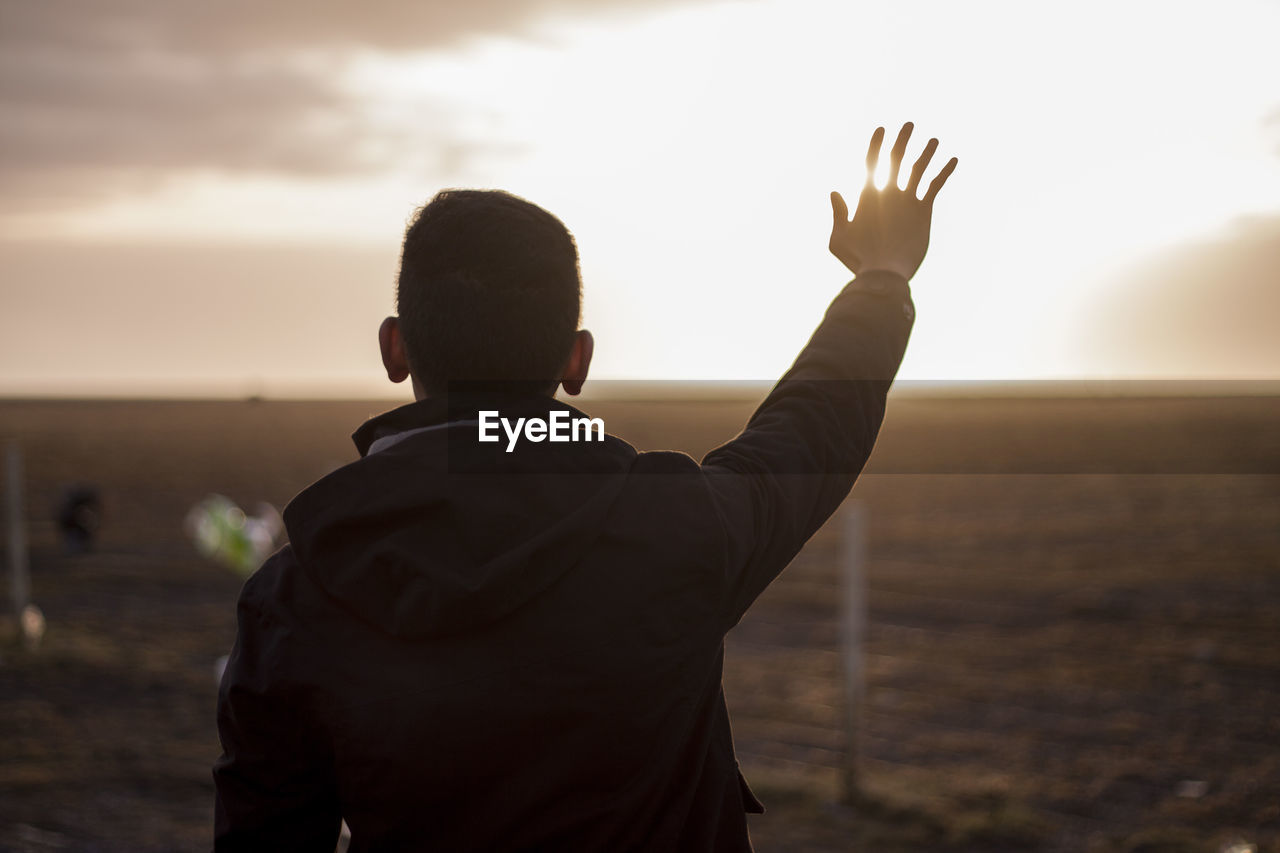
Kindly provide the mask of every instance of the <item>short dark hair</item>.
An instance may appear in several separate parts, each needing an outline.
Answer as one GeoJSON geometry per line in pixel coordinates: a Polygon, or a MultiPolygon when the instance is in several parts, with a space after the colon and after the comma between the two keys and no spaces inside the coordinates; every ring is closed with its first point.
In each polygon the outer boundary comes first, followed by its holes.
{"type": "Polygon", "coordinates": [[[573,344],[581,312],[581,276],[576,242],[560,219],[525,199],[501,190],[450,189],[441,191],[415,213],[405,233],[396,296],[401,333],[410,369],[428,394],[444,393],[452,383],[480,383],[486,388],[516,388],[552,394],[573,344]]]}

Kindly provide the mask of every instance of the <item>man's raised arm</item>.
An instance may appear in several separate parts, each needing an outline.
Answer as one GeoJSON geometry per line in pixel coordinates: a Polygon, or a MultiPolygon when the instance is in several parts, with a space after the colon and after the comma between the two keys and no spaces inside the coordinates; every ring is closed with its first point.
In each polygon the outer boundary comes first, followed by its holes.
{"type": "Polygon", "coordinates": [[[928,248],[933,201],[958,162],[953,157],[934,178],[923,198],[917,197],[921,180],[938,145],[932,138],[911,170],[905,190],[898,187],[899,173],[912,128],[910,122],[902,127],[890,153],[889,181],[883,189],[875,187],[874,176],[884,138],[883,127],[874,132],[866,158],[867,174],[852,221],[840,193],[831,193],[834,220],[829,249],[856,276],[834,300],[805,348],[735,439],[709,453],[701,464],[726,533],[728,627],[733,625],[847,495],[870,455],[884,415],[887,393],[903,357],[915,314],[908,282],[921,263],[928,248]]]}

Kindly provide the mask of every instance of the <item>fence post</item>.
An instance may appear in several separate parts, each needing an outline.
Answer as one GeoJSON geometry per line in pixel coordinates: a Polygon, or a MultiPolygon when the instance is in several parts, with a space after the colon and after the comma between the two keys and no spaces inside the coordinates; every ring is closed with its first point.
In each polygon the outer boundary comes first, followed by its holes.
{"type": "Polygon", "coordinates": [[[842,779],[842,799],[851,806],[857,802],[860,785],[859,762],[859,735],[861,711],[864,694],[864,640],[866,621],[866,563],[867,559],[866,510],[860,502],[850,502],[842,513],[839,552],[841,595],[840,627],[845,695],[845,720],[846,748],[842,779]]]}
{"type": "Polygon", "coordinates": [[[11,604],[20,637],[24,636],[23,620],[29,601],[30,586],[23,499],[23,472],[21,447],[16,440],[8,444],[6,455],[6,517],[11,604]]]}

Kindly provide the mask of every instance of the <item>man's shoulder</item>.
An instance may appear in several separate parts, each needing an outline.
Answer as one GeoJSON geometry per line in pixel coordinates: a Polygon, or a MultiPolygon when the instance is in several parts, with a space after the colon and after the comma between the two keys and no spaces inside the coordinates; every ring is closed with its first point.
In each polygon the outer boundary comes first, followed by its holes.
{"type": "Polygon", "coordinates": [[[261,618],[270,618],[279,612],[281,604],[291,596],[297,585],[301,569],[291,544],[287,543],[267,558],[259,568],[246,579],[239,596],[239,606],[241,610],[250,612],[261,618]]]}

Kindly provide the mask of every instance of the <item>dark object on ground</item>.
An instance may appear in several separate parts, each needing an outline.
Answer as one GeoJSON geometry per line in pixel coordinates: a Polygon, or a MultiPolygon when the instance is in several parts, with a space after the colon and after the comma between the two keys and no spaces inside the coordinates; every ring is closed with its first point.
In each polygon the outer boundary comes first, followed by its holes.
{"type": "Polygon", "coordinates": [[[102,503],[98,489],[90,485],[73,485],[66,490],[56,510],[56,520],[64,550],[70,554],[84,553],[92,550],[102,516],[102,503]]]}

